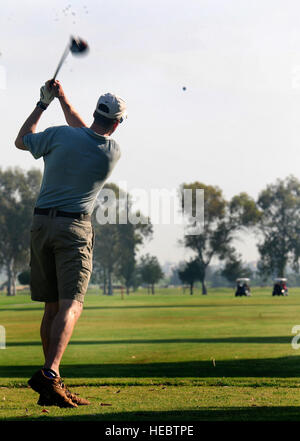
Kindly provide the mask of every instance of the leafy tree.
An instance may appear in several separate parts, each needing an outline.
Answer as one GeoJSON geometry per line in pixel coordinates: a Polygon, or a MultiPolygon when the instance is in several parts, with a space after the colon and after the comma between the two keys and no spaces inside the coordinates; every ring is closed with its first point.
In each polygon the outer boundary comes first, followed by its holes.
{"type": "Polygon", "coordinates": [[[139,268],[142,279],[144,283],[148,284],[148,286],[151,286],[151,291],[153,295],[155,293],[154,286],[163,276],[163,272],[157,258],[155,256],[151,256],[148,254],[144,255],[146,256],[142,256],[140,261],[139,268]]]}
{"type": "Polygon", "coordinates": [[[95,284],[102,286],[103,290],[103,294],[106,295],[107,293],[107,280],[105,268],[101,266],[101,265],[98,260],[95,259],[95,254],[94,252],[93,261],[93,271],[91,275],[90,283],[95,284]]]}
{"type": "MultiPolygon", "coordinates": [[[[95,270],[99,270],[99,275],[103,282],[103,294],[113,295],[113,277],[116,270],[119,258],[119,248],[118,244],[119,238],[117,221],[118,223],[118,215],[115,220],[115,223],[109,222],[101,225],[96,219],[97,210],[94,213],[94,220],[95,242],[93,256],[94,254],[94,264],[95,270]]],[[[116,200],[118,201],[123,191],[114,183],[104,185],[104,190],[113,190],[116,200]]],[[[109,207],[103,210],[105,216],[107,216],[109,211],[109,207]]],[[[101,203],[106,202],[106,197],[102,197],[101,203]]],[[[116,214],[117,212],[118,206],[116,206],[116,214]]],[[[101,198],[101,191],[100,196],[101,198]]]]}
{"type": "Polygon", "coordinates": [[[138,264],[136,264],[134,272],[132,278],[132,285],[133,291],[135,291],[141,286],[143,282],[142,277],[139,270],[138,264]]]}
{"type": "MultiPolygon", "coordinates": [[[[260,214],[256,207],[255,201],[245,193],[234,196],[228,203],[224,198],[221,189],[216,187],[197,182],[189,184],[184,184],[179,188],[182,196],[184,189],[193,189],[192,208],[191,213],[185,213],[189,219],[189,228],[194,228],[196,222],[195,218],[196,206],[196,189],[204,189],[204,222],[203,231],[196,235],[186,233],[183,242],[184,246],[193,250],[196,254],[201,269],[200,274],[200,281],[202,285],[202,294],[207,294],[207,290],[205,281],[207,269],[213,257],[217,257],[222,261],[232,253],[232,242],[238,232],[244,229],[253,227],[258,221],[260,214]]],[[[184,205],[181,206],[184,210],[184,205]]]]}
{"type": "Polygon", "coordinates": [[[118,232],[117,225],[111,224],[100,225],[96,222],[94,225],[95,234],[94,259],[97,263],[100,269],[103,282],[103,294],[113,295],[112,283],[113,276],[119,257],[118,236],[118,232]]]}
{"type": "MultiPolygon", "coordinates": [[[[143,244],[145,240],[151,237],[153,229],[149,219],[143,219],[147,222],[145,223],[132,224],[127,218],[127,224],[118,224],[119,243],[118,243],[120,252],[117,270],[117,275],[125,281],[126,293],[129,294],[130,287],[134,285],[134,281],[136,264],[136,254],[139,248],[143,244]]],[[[127,212],[129,215],[130,204],[127,204],[127,212]]],[[[135,214],[140,218],[140,213],[138,212],[135,214]]]]}
{"type": "Polygon", "coordinates": [[[193,295],[193,291],[194,285],[195,282],[201,280],[201,266],[199,263],[198,259],[194,259],[186,263],[186,264],[184,268],[179,270],[178,273],[180,280],[184,283],[188,284],[190,287],[190,294],[193,295]]]}
{"type": "Polygon", "coordinates": [[[300,181],[292,176],[283,180],[279,179],[273,184],[268,185],[259,195],[257,203],[262,212],[258,228],[261,239],[258,248],[260,254],[259,273],[266,276],[284,277],[287,265],[290,264],[295,271],[299,272],[300,242],[300,181]]]}
{"type": "Polygon", "coordinates": [[[5,170],[0,170],[0,264],[5,270],[7,277],[7,295],[15,295],[16,291],[16,281],[17,273],[28,264],[29,258],[30,228],[34,205],[40,189],[41,175],[40,171],[33,169],[25,172],[18,168],[5,170]]]}
{"type": "MultiPolygon", "coordinates": [[[[116,214],[115,223],[99,224],[95,219],[94,224],[96,238],[94,250],[94,255],[95,269],[98,268],[101,273],[101,277],[103,281],[103,288],[104,294],[112,295],[112,281],[113,277],[124,280],[128,295],[130,286],[134,286],[135,281],[136,255],[138,248],[143,244],[145,239],[150,238],[152,234],[152,226],[149,219],[142,216],[140,212],[132,214],[130,196],[114,184],[106,184],[103,190],[112,190],[115,195],[115,200],[114,207],[116,214]],[[134,224],[130,222],[130,215],[134,214],[140,218],[141,222],[134,224]],[[126,205],[121,204],[125,199],[126,205]]],[[[109,207],[103,208],[103,213],[108,217],[109,207]]]]}
{"type": "Polygon", "coordinates": [[[226,287],[231,286],[227,279],[224,278],[221,273],[222,270],[220,269],[214,269],[209,266],[207,270],[207,273],[206,278],[212,288],[219,287],[226,287]]]}
{"type": "Polygon", "coordinates": [[[185,262],[180,262],[176,267],[172,268],[171,273],[169,280],[169,284],[172,285],[181,285],[182,282],[179,276],[180,269],[181,271],[185,265],[185,262]]]}
{"type": "Polygon", "coordinates": [[[224,267],[221,271],[221,275],[225,278],[230,282],[233,283],[239,278],[250,278],[252,274],[252,271],[248,268],[244,266],[240,256],[238,256],[234,253],[232,253],[226,261],[224,267]]]}

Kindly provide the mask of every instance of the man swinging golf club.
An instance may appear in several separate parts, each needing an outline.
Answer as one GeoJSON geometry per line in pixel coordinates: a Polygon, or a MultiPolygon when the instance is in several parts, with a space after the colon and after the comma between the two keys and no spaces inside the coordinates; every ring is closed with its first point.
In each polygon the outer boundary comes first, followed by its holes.
{"type": "Polygon", "coordinates": [[[67,99],[59,81],[50,80],[41,88],[40,101],[21,128],[15,142],[17,149],[30,151],[35,159],[44,158],[44,173],[39,196],[36,203],[31,230],[31,300],[45,302],[45,307],[40,332],[45,360],[44,366],[32,376],[28,383],[40,395],[38,405],[56,405],[60,407],[73,407],[89,404],[89,401],[71,393],[61,381],[59,369],[61,360],[72,334],[75,325],[82,311],[84,298],[92,271],[92,255],[94,240],[93,228],[91,224],[91,215],[97,195],[120,157],[120,150],[118,145],[110,136],[126,116],[125,102],[118,96],[108,93],[100,96],[93,115],[94,120],[89,129],[67,99]],[[35,133],[38,122],[41,116],[55,97],[59,98],[68,126],[51,127],[40,133],[35,133]]]}

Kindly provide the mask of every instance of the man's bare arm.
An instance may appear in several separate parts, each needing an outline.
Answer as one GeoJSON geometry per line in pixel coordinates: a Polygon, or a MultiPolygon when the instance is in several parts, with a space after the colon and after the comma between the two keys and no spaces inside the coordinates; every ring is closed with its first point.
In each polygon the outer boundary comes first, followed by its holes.
{"type": "Polygon", "coordinates": [[[38,102],[36,107],[30,115],[26,120],[21,128],[15,141],[15,145],[18,149],[23,150],[29,150],[23,143],[23,138],[25,135],[35,133],[38,122],[44,110],[46,110],[49,105],[54,99],[54,94],[50,86],[50,80],[41,87],[40,92],[40,101],[38,102]]]}
{"type": "Polygon", "coordinates": [[[23,143],[23,136],[30,133],[35,133],[38,122],[43,112],[42,108],[37,106],[26,120],[21,128],[15,141],[15,145],[18,149],[23,150],[28,150],[28,149],[23,143]]]}
{"type": "MultiPolygon", "coordinates": [[[[48,91],[44,90],[44,94],[47,93],[50,95],[52,94],[52,97],[43,97],[45,104],[45,109],[56,95],[59,100],[62,108],[65,115],[66,120],[69,125],[73,127],[86,127],[86,125],[82,119],[72,106],[67,99],[61,86],[59,81],[52,82],[52,80],[50,80],[45,83],[45,87],[49,90],[48,91]],[[54,89],[51,91],[52,87],[54,89]]],[[[27,119],[21,128],[15,141],[15,145],[18,149],[23,150],[29,150],[23,143],[23,137],[27,134],[36,132],[36,128],[39,120],[44,110],[42,107],[37,106],[27,119]]],[[[42,93],[41,98],[42,100],[42,93]]]]}
{"type": "Polygon", "coordinates": [[[58,98],[65,116],[66,120],[68,124],[69,125],[73,127],[86,127],[86,125],[82,118],[80,116],[73,107],[66,97],[59,81],[56,80],[53,85],[54,91],[55,96],[58,98]]]}

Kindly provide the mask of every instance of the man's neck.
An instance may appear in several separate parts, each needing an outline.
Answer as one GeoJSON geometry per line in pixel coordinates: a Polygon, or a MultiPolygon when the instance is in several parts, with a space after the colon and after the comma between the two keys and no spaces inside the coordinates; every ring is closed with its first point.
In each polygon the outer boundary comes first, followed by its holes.
{"type": "Polygon", "coordinates": [[[100,135],[105,136],[110,136],[111,132],[112,131],[108,131],[95,123],[94,121],[90,127],[91,130],[100,135]]]}

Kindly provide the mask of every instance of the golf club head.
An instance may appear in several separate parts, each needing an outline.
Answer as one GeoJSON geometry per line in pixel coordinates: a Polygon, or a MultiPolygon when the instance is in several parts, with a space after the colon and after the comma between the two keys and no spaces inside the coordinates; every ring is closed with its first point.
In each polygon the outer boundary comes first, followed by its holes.
{"type": "Polygon", "coordinates": [[[87,54],[89,49],[87,42],[86,42],[78,37],[76,38],[72,36],[71,37],[70,42],[66,48],[60,60],[52,80],[52,84],[55,80],[57,75],[60,70],[63,63],[67,57],[68,53],[70,52],[74,55],[80,55],[87,54]]]}
{"type": "Polygon", "coordinates": [[[70,50],[73,55],[80,55],[87,54],[87,53],[89,49],[87,42],[78,37],[76,38],[72,36],[71,39],[70,46],[70,50]]]}

